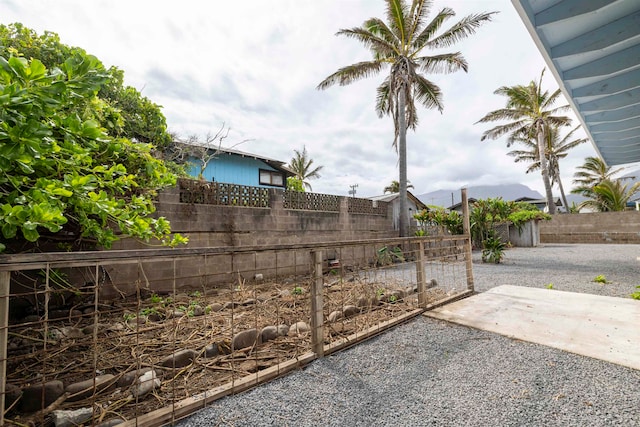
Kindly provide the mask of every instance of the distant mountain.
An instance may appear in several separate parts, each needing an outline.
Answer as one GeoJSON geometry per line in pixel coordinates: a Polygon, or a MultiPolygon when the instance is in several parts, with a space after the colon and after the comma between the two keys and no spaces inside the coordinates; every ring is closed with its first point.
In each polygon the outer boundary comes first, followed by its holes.
{"type": "MultiPolygon", "coordinates": [[[[505,184],[503,185],[488,185],[467,187],[467,194],[468,198],[481,199],[502,197],[503,200],[510,201],[525,197],[533,199],[542,199],[545,197],[537,191],[531,189],[525,185],[521,184],[505,184]]],[[[427,205],[432,205],[448,207],[461,202],[461,193],[459,188],[454,190],[439,190],[415,196],[427,205]]]]}

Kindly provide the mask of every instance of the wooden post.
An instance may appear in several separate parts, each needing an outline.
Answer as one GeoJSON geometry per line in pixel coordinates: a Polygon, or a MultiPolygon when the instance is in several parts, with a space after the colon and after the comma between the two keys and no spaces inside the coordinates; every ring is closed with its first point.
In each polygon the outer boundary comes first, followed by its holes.
{"type": "Polygon", "coordinates": [[[421,309],[426,307],[426,280],[425,275],[424,252],[424,242],[421,240],[418,245],[418,251],[416,263],[416,273],[418,293],[418,305],[421,309]]]}
{"type": "Polygon", "coordinates": [[[468,290],[474,291],[474,285],[472,261],[472,253],[471,236],[469,212],[467,193],[467,188],[461,188],[461,199],[463,214],[463,232],[467,237],[465,243],[465,258],[466,264],[467,286],[468,290]]]}
{"type": "Polygon", "coordinates": [[[323,251],[314,251],[314,276],[311,286],[311,326],[312,334],[311,338],[312,344],[312,351],[319,357],[323,357],[324,353],[323,302],[323,251]]]}
{"type": "Polygon", "coordinates": [[[10,285],[10,271],[0,271],[0,426],[5,425],[4,421],[6,384],[7,374],[6,368],[7,352],[8,330],[8,317],[9,307],[10,285]]]}

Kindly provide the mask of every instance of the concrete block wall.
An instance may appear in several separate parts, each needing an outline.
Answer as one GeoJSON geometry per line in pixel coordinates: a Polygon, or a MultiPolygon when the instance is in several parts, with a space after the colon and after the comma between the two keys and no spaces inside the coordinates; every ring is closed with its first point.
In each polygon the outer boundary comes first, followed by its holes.
{"type": "Polygon", "coordinates": [[[540,221],[540,237],[541,243],[631,243],[640,244],[640,211],[624,211],[620,212],[586,213],[576,214],[562,214],[554,215],[550,221],[540,221]]]}

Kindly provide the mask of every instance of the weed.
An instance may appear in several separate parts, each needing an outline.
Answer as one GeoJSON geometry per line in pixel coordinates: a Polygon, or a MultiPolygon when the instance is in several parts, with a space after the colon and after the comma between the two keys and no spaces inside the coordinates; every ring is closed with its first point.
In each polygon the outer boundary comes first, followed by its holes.
{"type": "Polygon", "coordinates": [[[144,316],[148,316],[153,314],[158,315],[160,314],[157,308],[156,307],[152,307],[150,308],[145,308],[140,311],[140,314],[144,316]]]}
{"type": "Polygon", "coordinates": [[[152,294],[152,295],[150,298],[150,302],[153,304],[160,304],[164,302],[163,298],[156,294],[152,294]]]}
{"type": "Polygon", "coordinates": [[[600,283],[600,284],[604,284],[609,283],[604,275],[597,275],[593,280],[593,282],[600,283]]]}
{"type": "Polygon", "coordinates": [[[376,296],[379,298],[383,296],[385,292],[386,291],[382,288],[380,288],[376,290],[376,296]]]}
{"type": "Polygon", "coordinates": [[[547,288],[545,289],[550,289],[550,290],[554,288],[554,287],[553,283],[550,283],[545,286],[547,288]]]}
{"type": "Polygon", "coordinates": [[[195,291],[191,293],[190,296],[194,298],[200,298],[202,295],[200,291],[195,291]]]}
{"type": "Polygon", "coordinates": [[[632,299],[640,300],[640,290],[640,286],[636,286],[636,289],[639,289],[639,290],[635,292],[630,295],[632,299]]]}
{"type": "Polygon", "coordinates": [[[504,251],[506,247],[505,243],[500,240],[501,239],[492,233],[487,239],[483,241],[482,262],[488,262],[497,264],[501,262],[504,257],[504,251]]]}
{"type": "Polygon", "coordinates": [[[303,293],[303,288],[298,286],[297,286],[293,288],[292,293],[294,295],[302,295],[303,293]]]}
{"type": "Polygon", "coordinates": [[[396,295],[390,295],[389,297],[389,301],[390,303],[394,303],[397,302],[398,298],[396,295]]]}

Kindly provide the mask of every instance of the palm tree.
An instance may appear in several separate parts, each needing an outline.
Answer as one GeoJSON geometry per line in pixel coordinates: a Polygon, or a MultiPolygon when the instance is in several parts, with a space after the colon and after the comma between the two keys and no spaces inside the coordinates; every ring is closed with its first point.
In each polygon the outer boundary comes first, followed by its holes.
{"type": "MultiPolygon", "coordinates": [[[[396,180],[392,180],[391,184],[388,186],[384,188],[384,194],[389,193],[399,193],[400,183],[396,180]]],[[[411,181],[407,181],[407,189],[411,188],[415,187],[411,184],[408,183],[411,181]]]]}
{"type": "Polygon", "coordinates": [[[633,183],[629,188],[629,184],[625,184],[619,179],[612,180],[607,178],[602,181],[591,189],[590,199],[582,202],[579,206],[581,208],[588,207],[600,212],[619,211],[625,210],[627,202],[640,190],[640,182],[633,183]]]}
{"type": "Polygon", "coordinates": [[[586,197],[591,197],[593,188],[606,180],[614,180],[613,176],[624,170],[624,168],[620,168],[613,170],[599,157],[587,157],[582,165],[577,168],[578,169],[574,174],[573,184],[577,186],[571,192],[575,194],[580,194],[586,197]]]}
{"type": "MultiPolygon", "coordinates": [[[[440,53],[430,56],[420,54],[425,49],[447,48],[472,34],[485,22],[490,20],[493,13],[471,14],[440,33],[443,23],[455,15],[451,8],[443,8],[430,22],[426,23],[433,3],[426,0],[414,0],[410,3],[406,0],[386,0],[387,22],[377,18],[370,18],[360,27],[340,30],[337,34],[358,40],[371,51],[373,58],[369,61],[359,62],[342,68],[327,77],[317,87],[323,90],[335,84],[344,85],[380,73],[388,64],[390,71],[377,90],[376,110],[379,116],[392,115],[395,128],[393,146],[397,150],[399,158],[399,176],[400,212],[408,213],[407,192],[406,128],[416,129],[418,122],[416,111],[416,100],[427,108],[443,111],[442,94],[440,88],[420,73],[451,73],[461,69],[467,71],[468,65],[461,53],[440,53]]],[[[408,215],[402,214],[399,222],[400,236],[408,236],[408,215]]]]}
{"type": "MultiPolygon", "coordinates": [[[[568,212],[569,207],[561,179],[559,161],[567,156],[569,151],[579,145],[587,141],[587,138],[571,139],[573,134],[581,127],[577,126],[561,139],[559,130],[551,126],[546,135],[546,153],[548,161],[548,166],[551,183],[553,185],[557,183],[559,188],[564,206],[568,212]]],[[[517,138],[517,141],[524,145],[526,149],[514,150],[506,153],[515,158],[515,162],[529,162],[532,164],[527,168],[526,173],[533,172],[540,169],[540,162],[538,145],[535,139],[529,138],[517,138]]]]}
{"type": "Polygon", "coordinates": [[[294,156],[287,167],[294,173],[296,178],[301,181],[306,188],[311,192],[312,188],[308,181],[310,179],[316,179],[322,177],[319,173],[323,168],[323,166],[312,168],[313,160],[308,157],[306,146],[303,146],[302,152],[298,150],[294,150],[294,156]]]}
{"type": "Polygon", "coordinates": [[[538,145],[541,172],[545,188],[547,203],[550,214],[555,214],[555,205],[553,198],[546,155],[545,145],[546,135],[550,128],[564,126],[570,124],[570,119],[565,116],[560,116],[556,114],[569,109],[569,104],[554,108],[553,104],[557,101],[561,94],[560,88],[551,94],[547,91],[542,92],[542,80],[545,70],[543,69],[539,82],[532,81],[526,86],[521,85],[500,87],[494,93],[498,95],[502,95],[507,97],[506,107],[490,112],[476,123],[482,123],[506,120],[510,120],[508,124],[499,125],[482,133],[481,140],[496,139],[504,135],[508,135],[507,148],[520,138],[535,138],[538,145]]]}

